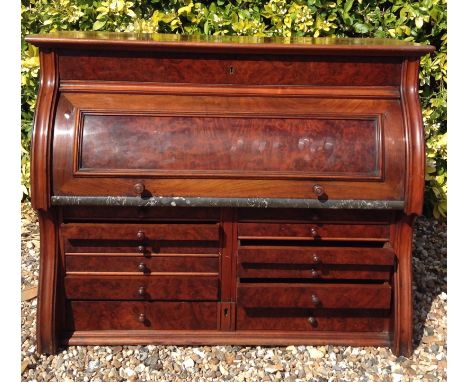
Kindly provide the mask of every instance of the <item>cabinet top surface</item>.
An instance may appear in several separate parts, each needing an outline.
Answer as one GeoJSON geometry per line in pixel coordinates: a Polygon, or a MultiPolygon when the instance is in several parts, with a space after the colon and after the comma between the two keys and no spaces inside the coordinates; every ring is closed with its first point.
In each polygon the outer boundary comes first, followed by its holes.
{"type": "Polygon", "coordinates": [[[150,33],[85,32],[81,31],[63,31],[46,34],[30,35],[26,37],[26,41],[40,47],[57,48],[139,50],[209,51],[216,52],[236,51],[248,53],[284,53],[317,54],[400,55],[420,56],[429,53],[434,50],[433,46],[414,43],[392,39],[360,38],[342,38],[280,37],[226,36],[187,35],[150,33]]]}

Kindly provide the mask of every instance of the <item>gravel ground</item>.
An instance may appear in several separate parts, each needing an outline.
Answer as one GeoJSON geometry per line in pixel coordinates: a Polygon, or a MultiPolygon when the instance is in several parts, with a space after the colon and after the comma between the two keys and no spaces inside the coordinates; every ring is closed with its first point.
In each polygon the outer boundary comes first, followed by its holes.
{"type": "Polygon", "coordinates": [[[36,351],[35,332],[37,298],[33,298],[38,280],[39,234],[37,219],[29,204],[22,204],[22,289],[27,300],[21,302],[22,317],[21,343],[22,381],[54,381],[58,382],[87,381],[93,382],[120,381],[295,381],[447,381],[447,318],[446,225],[424,218],[417,220],[414,242],[414,353],[411,358],[393,356],[391,349],[367,347],[361,348],[327,346],[251,347],[229,346],[198,347],[160,346],[71,346],[52,356],[39,355],[36,351]]]}

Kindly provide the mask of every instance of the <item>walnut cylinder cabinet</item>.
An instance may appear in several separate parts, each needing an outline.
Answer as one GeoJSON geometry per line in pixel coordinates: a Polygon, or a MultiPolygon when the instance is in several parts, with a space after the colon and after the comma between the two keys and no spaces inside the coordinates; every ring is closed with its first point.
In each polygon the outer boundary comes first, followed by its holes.
{"type": "Polygon", "coordinates": [[[419,57],[432,51],[434,47],[383,39],[342,39],[223,37],[81,32],[58,32],[53,34],[28,36],[26,41],[40,48],[41,82],[34,124],[31,171],[32,204],[39,214],[41,245],[37,335],[39,352],[54,353],[59,345],[142,344],[240,344],[244,345],[341,344],[360,346],[390,346],[397,355],[412,353],[412,227],[415,216],[421,213],[424,182],[424,136],[418,96],[419,57]]]}

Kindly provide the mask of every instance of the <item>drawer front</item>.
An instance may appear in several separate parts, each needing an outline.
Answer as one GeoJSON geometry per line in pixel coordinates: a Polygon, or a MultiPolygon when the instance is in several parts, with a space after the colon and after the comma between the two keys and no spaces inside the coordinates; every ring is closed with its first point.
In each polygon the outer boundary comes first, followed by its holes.
{"type": "Polygon", "coordinates": [[[130,256],[115,255],[103,253],[98,255],[70,255],[66,256],[65,264],[67,273],[74,272],[85,272],[114,273],[112,272],[127,273],[144,274],[148,275],[168,272],[171,273],[177,272],[192,273],[208,273],[216,275],[219,269],[219,260],[217,255],[210,255],[185,256],[181,255],[144,257],[140,255],[130,256]]]}
{"type": "Polygon", "coordinates": [[[381,224],[370,225],[360,224],[318,224],[296,223],[238,223],[238,235],[239,239],[253,239],[312,240],[363,240],[367,241],[371,240],[384,241],[388,240],[389,236],[389,226],[381,224]]]}
{"type": "Polygon", "coordinates": [[[146,330],[150,329],[159,330],[217,330],[218,304],[214,302],[141,302],[119,301],[68,301],[66,330],[146,330]]]}
{"type": "Polygon", "coordinates": [[[218,224],[109,224],[87,223],[62,224],[61,229],[65,237],[72,239],[101,240],[129,240],[143,243],[147,241],[174,241],[191,240],[218,241],[220,237],[220,230],[218,224]]]}
{"type": "Polygon", "coordinates": [[[342,311],[335,311],[286,308],[249,308],[239,307],[237,310],[236,330],[275,330],[298,331],[342,331],[353,332],[376,332],[388,329],[388,324],[389,320],[387,311],[367,311],[363,310],[355,311],[348,310],[342,311]]]}
{"type": "Polygon", "coordinates": [[[120,240],[78,239],[64,239],[65,254],[69,255],[88,254],[126,255],[128,256],[133,255],[142,258],[154,256],[164,256],[164,254],[219,254],[220,250],[220,243],[216,241],[188,240],[171,240],[151,241],[145,240],[144,242],[128,240],[120,240]]]}
{"type": "Polygon", "coordinates": [[[238,304],[243,307],[259,308],[264,307],[271,308],[275,307],[282,308],[309,308],[332,309],[390,309],[391,287],[387,284],[367,284],[363,285],[353,284],[317,284],[313,285],[307,284],[241,284],[238,288],[238,304]]]}
{"type": "Polygon", "coordinates": [[[65,297],[68,299],[105,300],[217,300],[219,296],[218,289],[218,277],[178,276],[129,276],[123,277],[98,275],[80,276],[70,275],[65,277],[65,297]]]}
{"type": "Polygon", "coordinates": [[[355,59],[347,58],[347,61],[295,56],[270,56],[265,60],[265,56],[213,55],[161,53],[149,55],[133,54],[129,56],[121,56],[118,61],[113,57],[93,54],[88,51],[83,56],[72,52],[62,52],[59,58],[60,79],[65,80],[134,81],[165,83],[208,84],[284,85],[353,86],[400,86],[401,60],[387,57],[383,58],[365,58],[355,59]]]}
{"type": "Polygon", "coordinates": [[[337,248],[264,247],[240,247],[238,251],[238,277],[243,278],[302,278],[314,280],[327,279],[343,279],[385,280],[389,281],[392,274],[394,263],[394,254],[391,249],[383,248],[337,248]]]}
{"type": "Polygon", "coordinates": [[[237,220],[240,222],[260,222],[264,221],[275,222],[293,222],[326,223],[345,223],[349,224],[366,222],[366,224],[381,223],[389,224],[393,217],[392,212],[373,210],[361,210],[357,211],[352,209],[328,209],[324,210],[316,209],[302,209],[280,208],[267,208],[263,209],[243,208],[237,209],[237,220]]]}
{"type": "MultiPolygon", "coordinates": [[[[314,187],[318,182],[323,188],[322,200],[386,200],[400,202],[404,201],[404,166],[405,146],[401,109],[398,100],[348,99],[344,100],[301,97],[240,96],[236,97],[180,94],[180,87],[175,87],[166,94],[148,94],[62,93],[58,105],[53,148],[54,196],[110,196],[137,197],[142,188],[135,185],[144,185],[143,196],[271,198],[291,198],[318,199],[314,187]]],[[[119,199],[105,199],[105,203],[126,204],[119,199]]]]}
{"type": "Polygon", "coordinates": [[[94,219],[111,223],[120,221],[133,222],[158,223],[158,221],[168,221],[185,222],[190,223],[195,221],[200,222],[215,222],[220,220],[220,209],[216,208],[199,208],[195,207],[187,208],[160,207],[156,208],[146,207],[132,207],[120,206],[117,208],[114,206],[97,206],[89,207],[80,205],[78,206],[66,206],[62,207],[63,218],[65,222],[72,222],[89,221],[94,219]]]}

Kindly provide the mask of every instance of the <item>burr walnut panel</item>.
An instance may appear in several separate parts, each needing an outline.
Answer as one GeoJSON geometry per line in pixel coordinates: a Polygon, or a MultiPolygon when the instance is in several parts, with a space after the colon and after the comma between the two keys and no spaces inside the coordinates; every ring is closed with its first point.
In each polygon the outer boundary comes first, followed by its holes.
{"type": "Polygon", "coordinates": [[[84,114],[83,119],[79,170],[104,172],[115,170],[132,173],[136,170],[163,170],[175,173],[179,170],[189,170],[194,174],[206,171],[222,171],[236,173],[248,171],[261,173],[274,171],[289,174],[298,172],[308,176],[345,175],[361,178],[375,178],[381,175],[380,155],[381,151],[380,127],[376,119],[354,119],[261,117],[155,116],[112,115],[84,114]]]}

